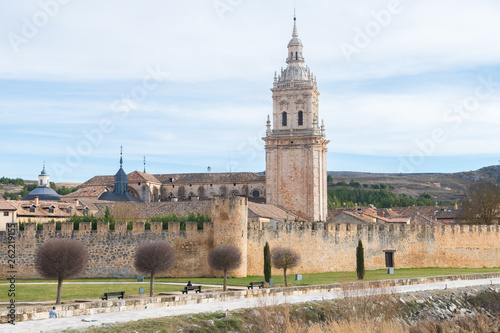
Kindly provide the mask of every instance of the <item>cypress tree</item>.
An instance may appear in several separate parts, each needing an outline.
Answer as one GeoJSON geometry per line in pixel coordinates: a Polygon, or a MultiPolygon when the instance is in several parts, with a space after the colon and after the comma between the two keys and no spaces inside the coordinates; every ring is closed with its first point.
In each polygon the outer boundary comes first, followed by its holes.
{"type": "Polygon", "coordinates": [[[271,262],[270,247],[267,241],[266,244],[264,248],[264,271],[265,281],[268,283],[271,277],[271,262]]]}
{"type": "Polygon", "coordinates": [[[363,245],[361,240],[359,240],[358,245],[356,249],[356,260],[357,262],[356,269],[358,281],[364,279],[365,272],[364,263],[364,252],[363,245]]]}

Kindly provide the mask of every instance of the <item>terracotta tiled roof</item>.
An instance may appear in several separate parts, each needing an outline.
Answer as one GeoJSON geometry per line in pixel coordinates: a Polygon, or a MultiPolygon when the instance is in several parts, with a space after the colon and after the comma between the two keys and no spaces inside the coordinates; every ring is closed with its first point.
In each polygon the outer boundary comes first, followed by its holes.
{"type": "Polygon", "coordinates": [[[160,184],[161,182],[154,176],[150,174],[144,173],[139,171],[135,171],[129,174],[128,175],[128,181],[131,182],[147,182],[156,183],[160,184]]]}
{"type": "Polygon", "coordinates": [[[436,214],[436,218],[439,219],[460,219],[463,212],[462,209],[456,210],[452,208],[450,208],[445,210],[441,210],[436,214]]]}
{"type": "Polygon", "coordinates": [[[274,205],[262,204],[252,202],[248,201],[248,217],[258,217],[267,218],[279,221],[285,221],[292,222],[296,220],[300,221],[302,220],[298,216],[279,207],[274,205]]]}
{"type": "Polygon", "coordinates": [[[265,182],[265,176],[261,176],[255,173],[247,172],[243,172],[239,173],[199,173],[177,174],[169,174],[153,175],[163,183],[201,183],[208,184],[213,183],[217,184],[226,183],[257,182],[265,182]]]}
{"type": "MultiPolygon", "coordinates": [[[[188,183],[207,184],[221,184],[225,183],[229,184],[233,183],[260,182],[265,182],[265,177],[252,172],[232,173],[197,173],[175,174],[160,174],[152,175],[137,171],[135,171],[127,175],[130,182],[137,182],[142,181],[156,183],[171,184],[180,183],[184,184],[188,183]]],[[[101,186],[114,187],[114,176],[96,176],[79,186],[80,188],[92,186],[101,186]]]]}
{"type": "Polygon", "coordinates": [[[349,211],[344,211],[343,213],[346,215],[348,215],[358,220],[359,220],[360,223],[367,223],[372,224],[376,223],[376,220],[373,219],[373,217],[366,215],[362,215],[355,212],[349,211]]]}
{"type": "Polygon", "coordinates": [[[114,176],[95,176],[89,180],[79,186],[80,188],[84,187],[95,186],[104,186],[113,187],[114,185],[114,176]]]}
{"type": "Polygon", "coordinates": [[[66,202],[40,201],[37,207],[36,205],[34,213],[30,211],[31,206],[34,206],[34,201],[24,201],[11,201],[12,205],[17,209],[17,214],[18,218],[60,218],[69,217],[75,214],[82,215],[84,207],[82,206],[77,206],[72,203],[66,202]],[[49,208],[53,206],[55,211],[52,213],[49,212],[49,208]],[[71,211],[68,213],[68,207],[71,207],[71,211]]]}
{"type": "Polygon", "coordinates": [[[103,192],[107,191],[107,187],[105,186],[89,186],[87,187],[80,188],[77,190],[67,195],[62,196],[61,198],[62,200],[67,199],[75,198],[90,197],[99,197],[103,192]]]}
{"type": "Polygon", "coordinates": [[[409,207],[394,207],[390,209],[400,217],[409,217],[419,214],[417,215],[422,215],[427,217],[434,216],[436,212],[440,210],[440,206],[413,206],[409,207]]]}
{"type": "Polygon", "coordinates": [[[1,202],[0,200],[0,211],[14,211],[18,209],[13,205],[9,203],[9,201],[2,200],[1,202]]]}
{"type": "Polygon", "coordinates": [[[82,205],[89,208],[89,213],[96,213],[98,210],[97,204],[108,203],[108,205],[113,203],[111,202],[100,200],[96,197],[81,197],[77,199],[82,205]]]}
{"type": "Polygon", "coordinates": [[[405,218],[396,218],[386,219],[386,222],[391,223],[402,223],[409,224],[409,223],[411,219],[412,218],[409,217],[405,218]]]}

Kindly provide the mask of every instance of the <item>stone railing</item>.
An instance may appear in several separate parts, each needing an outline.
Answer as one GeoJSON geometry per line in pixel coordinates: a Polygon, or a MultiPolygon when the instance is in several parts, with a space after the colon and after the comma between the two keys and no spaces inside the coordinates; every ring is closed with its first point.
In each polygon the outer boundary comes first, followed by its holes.
{"type": "MultiPolygon", "coordinates": [[[[150,309],[183,305],[228,301],[247,298],[286,296],[346,290],[374,288],[388,288],[400,286],[423,284],[463,280],[487,279],[500,278],[500,272],[496,273],[490,273],[414,278],[376,281],[352,283],[339,283],[324,285],[267,288],[261,289],[220,292],[195,293],[186,295],[174,295],[151,297],[127,297],[123,300],[94,301],[59,305],[56,307],[60,318],[67,317],[126,311],[150,309]]],[[[48,319],[53,305],[47,306],[26,306],[18,305],[16,309],[15,322],[48,319]]],[[[10,320],[6,306],[1,306],[0,317],[0,323],[6,323],[10,320]]]]}

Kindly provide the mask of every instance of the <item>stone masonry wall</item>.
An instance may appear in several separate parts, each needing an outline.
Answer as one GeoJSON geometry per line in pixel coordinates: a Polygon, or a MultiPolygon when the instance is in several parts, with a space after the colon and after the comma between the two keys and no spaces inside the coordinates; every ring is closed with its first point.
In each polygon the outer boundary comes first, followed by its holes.
{"type": "MultiPolygon", "coordinates": [[[[197,230],[197,222],[188,222],[185,230],[181,231],[179,222],[169,223],[169,231],[161,230],[161,222],[153,222],[150,230],[144,230],[144,222],[135,222],[133,230],[126,230],[126,223],[115,223],[115,231],[110,231],[107,223],[98,223],[98,230],[91,230],[90,223],[80,223],[80,230],[73,230],[73,223],[63,223],[62,230],[53,230],[53,223],[44,224],[44,230],[35,230],[37,224],[25,224],[25,231],[18,231],[16,241],[16,254],[17,278],[40,278],[34,267],[34,260],[37,248],[51,238],[69,238],[78,240],[85,244],[89,251],[89,265],[83,277],[134,277],[141,274],[137,273],[133,266],[135,250],[140,243],[145,242],[164,240],[170,243],[176,251],[177,256],[176,265],[168,272],[168,276],[196,276],[211,275],[211,270],[208,266],[206,260],[208,252],[213,246],[213,223],[204,223],[204,230],[197,230]]],[[[0,278],[5,278],[7,273],[6,236],[5,232],[0,232],[0,273],[0,278]]]]}
{"type": "MultiPolygon", "coordinates": [[[[17,231],[15,237],[17,278],[38,278],[33,261],[37,248],[50,238],[70,238],[82,241],[89,249],[90,261],[84,277],[133,277],[138,274],[133,267],[133,259],[136,247],[143,242],[165,240],[173,246],[177,253],[177,264],[165,275],[179,277],[221,276],[221,272],[213,271],[207,264],[208,252],[215,246],[232,243],[243,252],[243,266],[229,274],[233,276],[263,275],[263,247],[268,241],[272,249],[279,245],[295,249],[303,258],[296,269],[291,270],[289,274],[355,270],[355,251],[359,238],[363,241],[365,252],[365,269],[376,269],[385,268],[385,256],[382,250],[395,250],[395,268],[424,267],[500,267],[500,226],[407,226],[361,225],[311,223],[299,224],[276,223],[276,228],[258,229],[259,222],[247,222],[247,198],[216,199],[212,203],[212,222],[204,224],[204,230],[197,230],[196,222],[188,222],[185,230],[180,230],[180,223],[170,223],[167,231],[163,230],[160,222],[151,222],[151,230],[144,230],[144,222],[135,222],[132,230],[126,230],[126,223],[116,223],[114,232],[109,230],[107,223],[99,223],[97,230],[91,230],[91,223],[81,223],[79,230],[73,230],[73,223],[62,223],[62,230],[55,230],[55,223],[44,223],[44,230],[37,231],[35,224],[25,224],[25,231],[17,231]]],[[[4,230],[0,234],[0,278],[7,278],[8,234],[4,230]]],[[[272,274],[282,274],[276,270],[272,274]]]]}
{"type": "MultiPolygon", "coordinates": [[[[133,230],[128,230],[125,222],[115,222],[115,230],[109,230],[109,223],[97,223],[97,230],[91,230],[91,222],[80,223],[79,230],[73,230],[73,223],[69,222],[62,223],[61,230],[55,230],[55,223],[43,223],[43,230],[36,230],[36,223],[25,223],[25,231],[17,231],[15,237],[17,278],[40,278],[34,267],[34,260],[37,248],[51,238],[69,238],[78,240],[85,244],[89,251],[89,265],[83,277],[133,277],[140,275],[133,266],[135,251],[140,243],[163,240],[171,244],[176,251],[177,260],[175,266],[163,276],[181,277],[222,276],[222,272],[215,271],[208,266],[207,260],[209,251],[216,245],[232,244],[238,247],[243,255],[242,265],[240,269],[234,272],[229,272],[231,276],[246,276],[246,257],[248,205],[247,198],[238,198],[212,200],[211,207],[213,222],[204,223],[203,230],[197,230],[197,222],[186,222],[186,230],[180,230],[180,223],[172,222],[168,224],[168,230],[162,230],[162,222],[152,222],[150,230],[145,230],[145,222],[133,222],[133,230]]],[[[0,232],[0,278],[8,278],[8,236],[6,232],[0,232]]]]}
{"type": "MultiPolygon", "coordinates": [[[[263,275],[263,248],[267,240],[272,248],[279,246],[294,248],[301,256],[301,261],[298,267],[290,271],[290,273],[310,273],[336,271],[354,271],[356,262],[355,254],[358,240],[362,240],[364,247],[366,269],[378,269],[385,268],[385,255],[382,250],[395,250],[395,268],[426,267],[500,267],[500,226],[494,226],[402,226],[329,224],[325,227],[323,223],[309,224],[289,228],[282,223],[277,225],[277,230],[270,229],[258,230],[257,224],[251,224],[248,234],[248,258],[247,275],[263,275]]],[[[273,267],[273,275],[279,273],[273,267]]]]}

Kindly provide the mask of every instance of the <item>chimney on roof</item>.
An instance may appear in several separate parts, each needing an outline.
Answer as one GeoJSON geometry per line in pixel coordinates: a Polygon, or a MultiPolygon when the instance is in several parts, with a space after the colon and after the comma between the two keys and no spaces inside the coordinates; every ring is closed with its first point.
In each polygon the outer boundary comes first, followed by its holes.
{"type": "Polygon", "coordinates": [[[454,205],[454,209],[457,210],[458,210],[458,203],[455,203],[454,205]]]}
{"type": "Polygon", "coordinates": [[[39,205],[39,198],[37,195],[34,199],[34,205],[37,206],[39,205]]]}
{"type": "Polygon", "coordinates": [[[79,205],[79,200],[78,199],[74,199],[74,205],[77,206],[79,205]]]}

